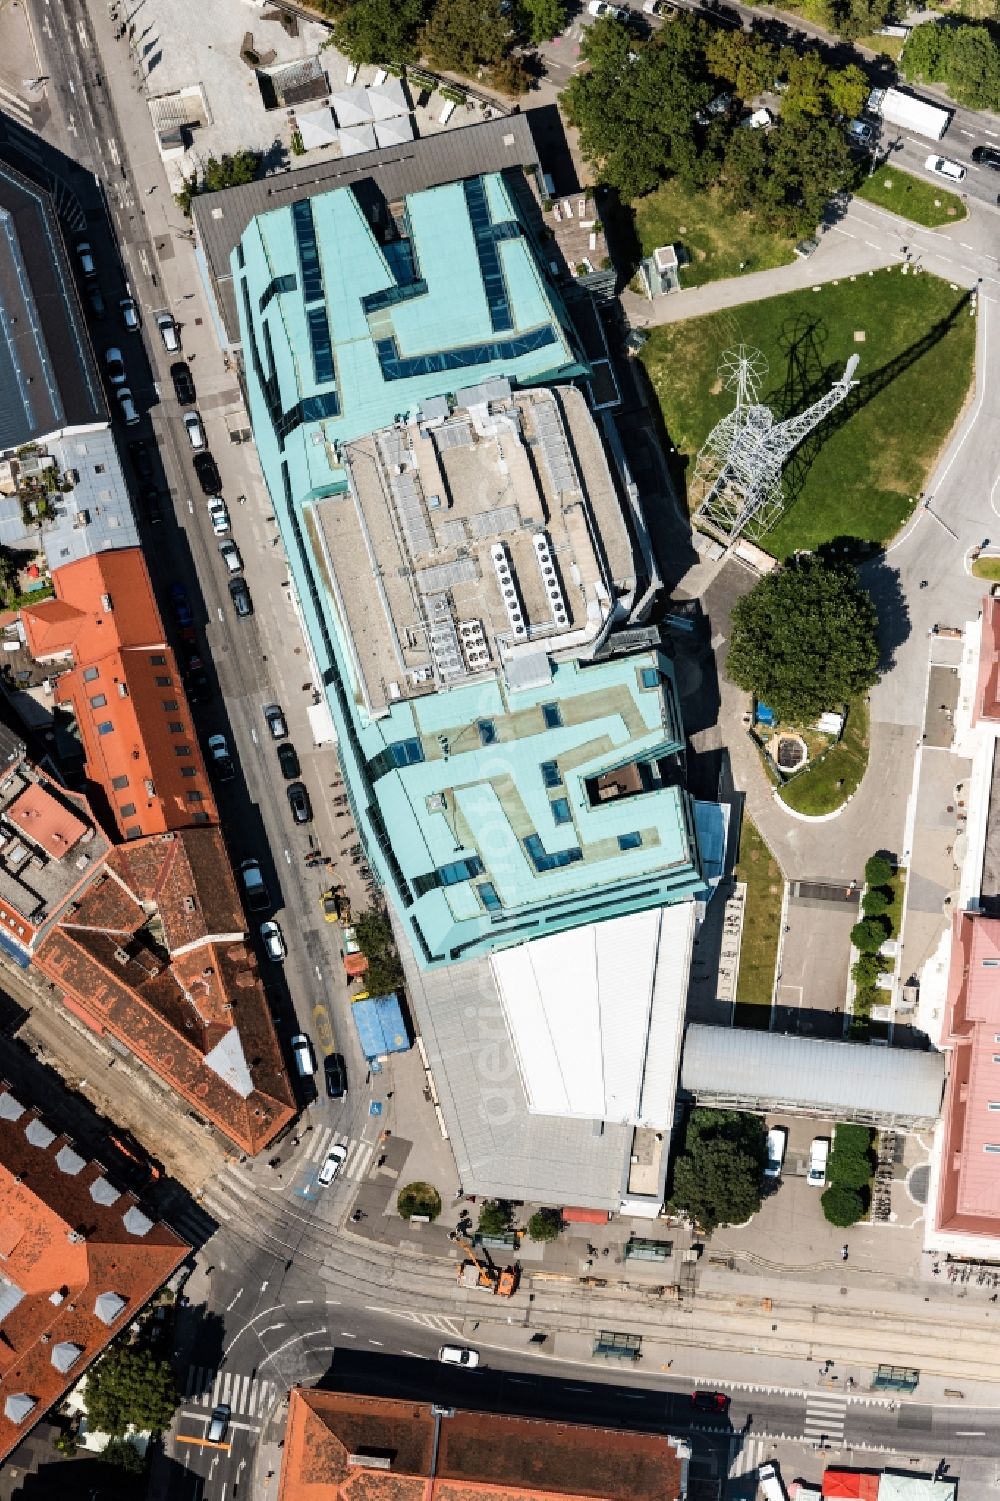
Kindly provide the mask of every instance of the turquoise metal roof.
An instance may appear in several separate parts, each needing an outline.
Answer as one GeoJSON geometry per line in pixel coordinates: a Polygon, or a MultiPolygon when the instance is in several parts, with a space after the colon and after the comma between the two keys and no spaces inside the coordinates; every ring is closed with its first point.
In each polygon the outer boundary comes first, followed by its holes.
{"type": "Polygon", "coordinates": [[[316,661],[329,698],[358,831],[411,934],[418,959],[426,966],[606,917],[689,897],[706,886],[692,802],[675,774],[684,744],[670,662],[655,650],[592,664],[554,663],[546,686],[516,693],[500,678],[400,701],[374,722],[363,715],[347,629],[328,587],[312,505],[347,484],[334,445],[383,426],[430,398],[497,376],[525,386],[582,372],[570,326],[519,218],[511,185],[498,174],[432,189],[405,201],[407,239],[379,246],[352,190],[344,188],[260,217],[249,226],[233,257],[252,423],[316,661]],[[644,788],[628,796],[597,797],[595,778],[638,764],[644,788]]]}

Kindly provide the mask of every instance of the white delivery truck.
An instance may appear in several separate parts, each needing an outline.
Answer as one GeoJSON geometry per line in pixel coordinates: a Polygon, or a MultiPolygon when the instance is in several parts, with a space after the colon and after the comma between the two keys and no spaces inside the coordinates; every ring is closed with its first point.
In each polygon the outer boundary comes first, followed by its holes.
{"type": "Polygon", "coordinates": [[[867,107],[867,113],[881,116],[886,122],[910,130],[929,139],[938,140],[944,135],[952,118],[953,111],[892,87],[885,89],[875,89],[870,92],[867,107]]]}

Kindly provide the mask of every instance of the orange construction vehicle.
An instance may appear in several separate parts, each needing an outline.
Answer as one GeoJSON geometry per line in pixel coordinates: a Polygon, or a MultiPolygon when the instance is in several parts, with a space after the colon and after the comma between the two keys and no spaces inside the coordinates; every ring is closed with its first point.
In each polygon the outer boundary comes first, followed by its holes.
{"type": "Polygon", "coordinates": [[[458,1282],[463,1286],[488,1290],[501,1297],[511,1297],[516,1292],[521,1270],[516,1266],[502,1269],[494,1266],[487,1256],[486,1262],[480,1260],[471,1246],[459,1238],[458,1243],[471,1259],[460,1264],[457,1269],[458,1282]]]}

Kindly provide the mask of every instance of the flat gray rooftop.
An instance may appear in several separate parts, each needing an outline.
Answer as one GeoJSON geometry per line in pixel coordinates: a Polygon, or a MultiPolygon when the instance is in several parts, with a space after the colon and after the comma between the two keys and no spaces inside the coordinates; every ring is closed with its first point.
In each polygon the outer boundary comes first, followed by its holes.
{"type": "Polygon", "coordinates": [[[476,405],[477,392],[465,393],[471,405],[430,421],[414,419],[347,444],[340,457],[350,479],[350,496],[330,498],[314,507],[339,608],[349,630],[370,714],[384,710],[391,702],[440,689],[457,680],[495,672],[509,648],[540,640],[551,655],[566,647],[579,657],[600,633],[619,600],[627,604],[636,582],[631,546],[602,445],[582,394],[572,386],[511,394],[504,381],[500,398],[476,405]],[[374,587],[358,588],[357,580],[374,573],[374,587]]]}

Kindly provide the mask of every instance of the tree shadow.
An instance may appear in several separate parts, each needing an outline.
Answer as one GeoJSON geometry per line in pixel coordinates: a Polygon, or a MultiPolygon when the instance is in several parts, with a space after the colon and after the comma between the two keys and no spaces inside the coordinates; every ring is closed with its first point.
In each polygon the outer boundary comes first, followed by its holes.
{"type": "Polygon", "coordinates": [[[887,562],[884,552],[863,565],[859,571],[860,581],[872,598],[878,616],[880,657],[879,669],[883,674],[891,670],[895,663],[897,651],[911,635],[911,620],[907,600],[901,584],[899,570],[887,562]]]}

